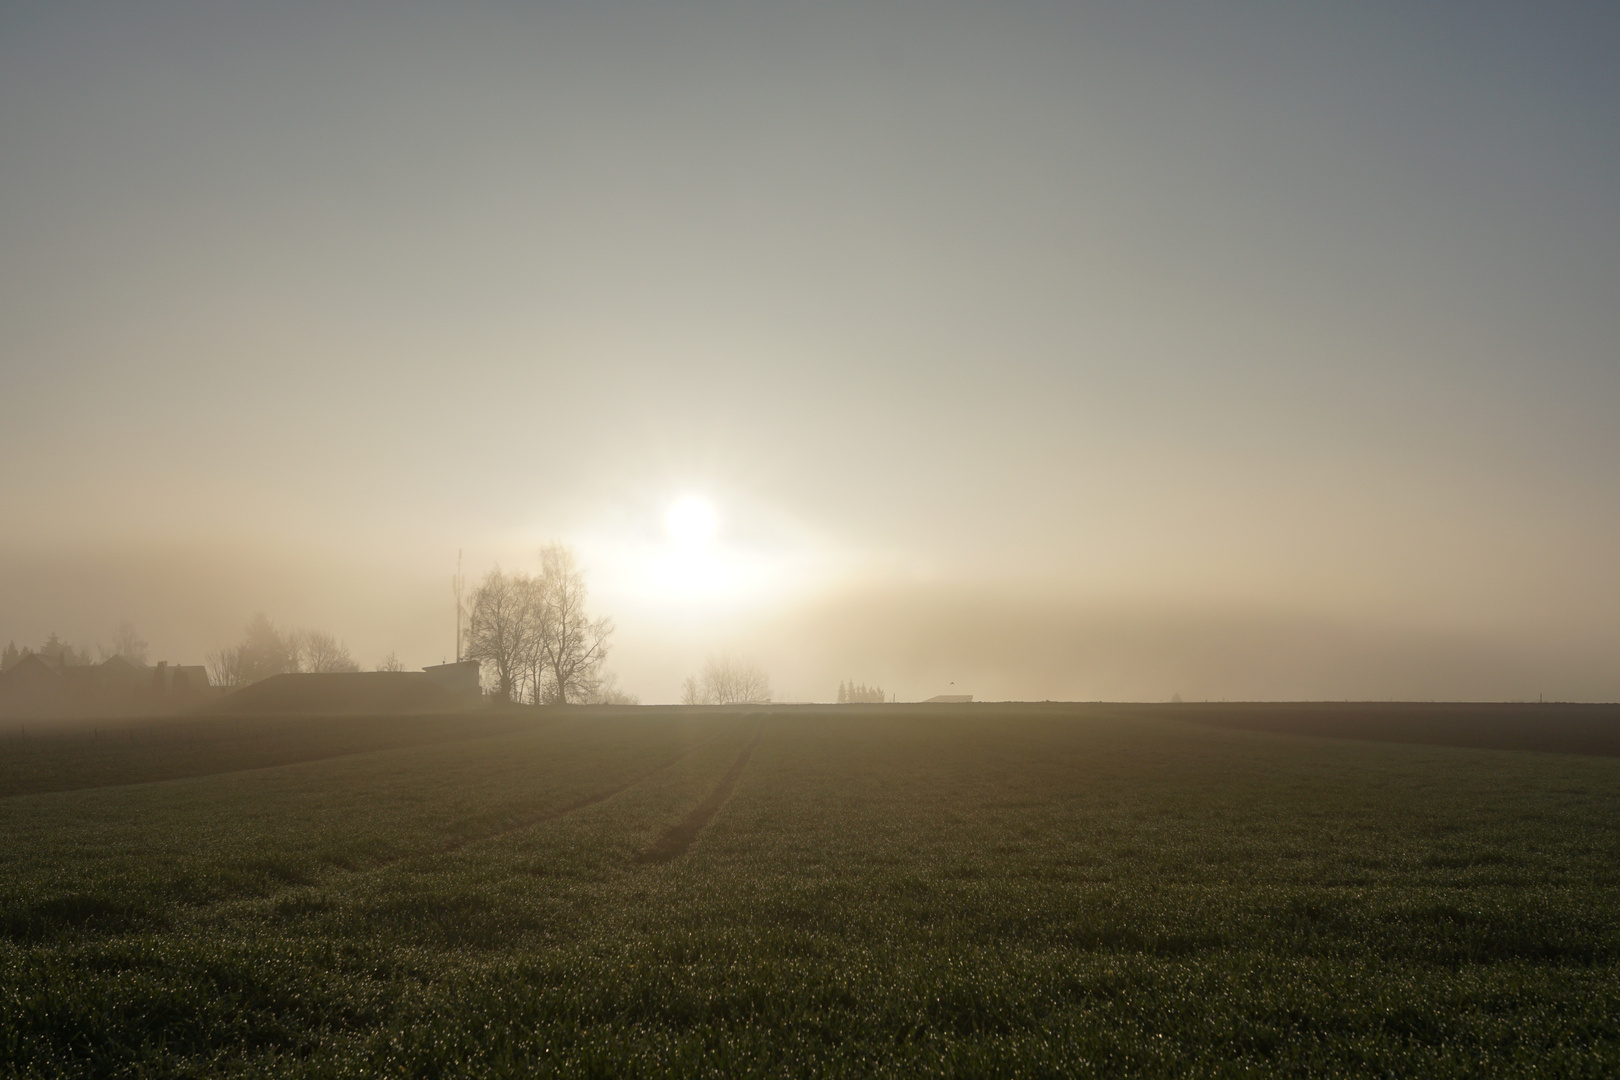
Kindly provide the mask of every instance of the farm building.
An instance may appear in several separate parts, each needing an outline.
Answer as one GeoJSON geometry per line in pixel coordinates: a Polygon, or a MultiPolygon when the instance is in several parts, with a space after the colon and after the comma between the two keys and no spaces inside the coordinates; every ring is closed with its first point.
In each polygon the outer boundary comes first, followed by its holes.
{"type": "Polygon", "coordinates": [[[430,680],[451,694],[476,699],[481,693],[480,677],[481,665],[477,660],[466,660],[425,667],[423,671],[430,680]]]}
{"type": "Polygon", "coordinates": [[[398,714],[455,711],[482,703],[477,660],[433,666],[417,672],[397,671],[296,673],[279,674],[237,689],[210,710],[233,714],[398,714]]]}

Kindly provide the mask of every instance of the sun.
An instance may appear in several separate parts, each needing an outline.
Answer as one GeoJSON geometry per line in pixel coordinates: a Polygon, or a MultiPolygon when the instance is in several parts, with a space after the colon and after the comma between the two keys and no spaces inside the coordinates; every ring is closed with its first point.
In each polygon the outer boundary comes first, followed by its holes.
{"type": "Polygon", "coordinates": [[[718,517],[712,505],[704,499],[692,495],[680,499],[671,506],[666,516],[666,528],[672,540],[682,548],[694,549],[706,546],[713,538],[718,528],[718,517]]]}

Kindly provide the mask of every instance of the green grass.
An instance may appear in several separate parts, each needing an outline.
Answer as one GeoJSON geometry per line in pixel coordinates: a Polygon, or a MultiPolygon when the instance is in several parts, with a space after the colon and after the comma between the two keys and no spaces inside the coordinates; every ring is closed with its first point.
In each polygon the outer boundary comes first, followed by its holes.
{"type": "Polygon", "coordinates": [[[1064,705],[699,711],[656,709],[507,716],[498,730],[455,718],[413,719],[413,739],[368,750],[335,729],[328,757],[308,729],[301,763],[228,772],[229,752],[197,753],[208,774],[136,784],[141,770],[100,763],[107,786],[0,798],[0,1071],[8,1075],[185,1076],[725,1075],[956,1076],[1278,1075],[1609,1076],[1620,1066],[1620,759],[1314,738],[1186,723],[1148,710],[1064,705]],[[689,848],[666,858],[671,830],[704,819],[689,848]]]}

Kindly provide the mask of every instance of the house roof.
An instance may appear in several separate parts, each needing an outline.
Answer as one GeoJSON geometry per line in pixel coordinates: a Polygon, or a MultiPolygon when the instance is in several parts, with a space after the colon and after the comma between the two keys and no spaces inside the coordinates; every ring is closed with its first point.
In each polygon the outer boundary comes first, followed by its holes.
{"type": "Polygon", "coordinates": [[[0,689],[13,690],[24,690],[28,688],[60,686],[63,681],[58,667],[36,653],[27,653],[0,675],[0,689]]]}

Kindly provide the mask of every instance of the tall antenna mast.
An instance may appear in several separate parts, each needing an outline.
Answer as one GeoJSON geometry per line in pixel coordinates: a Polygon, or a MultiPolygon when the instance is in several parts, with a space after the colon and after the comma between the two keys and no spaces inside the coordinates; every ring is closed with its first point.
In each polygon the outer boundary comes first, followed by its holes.
{"type": "Polygon", "coordinates": [[[452,585],[456,608],[456,662],[462,662],[462,627],[463,611],[464,577],[462,571],[462,551],[458,548],[457,570],[452,579],[452,585]]]}

